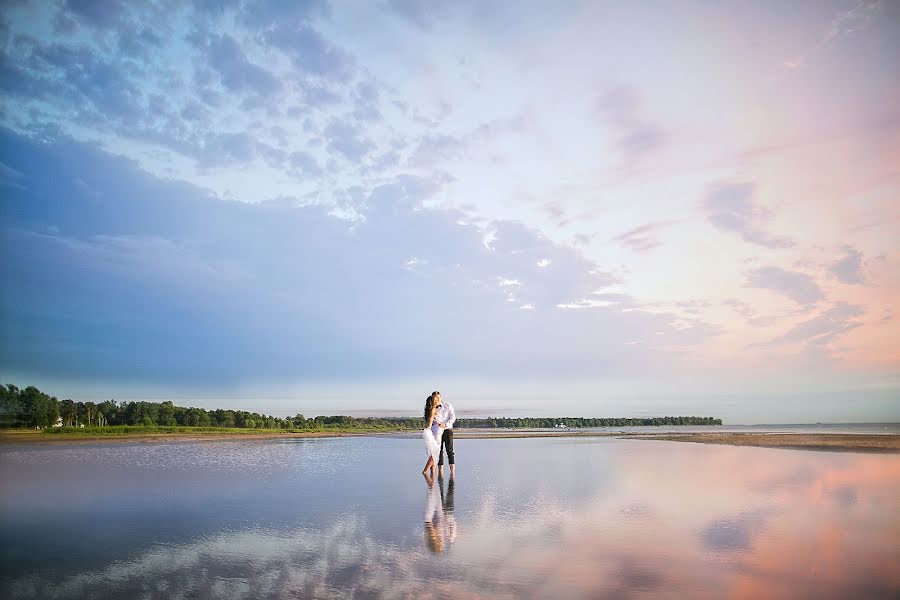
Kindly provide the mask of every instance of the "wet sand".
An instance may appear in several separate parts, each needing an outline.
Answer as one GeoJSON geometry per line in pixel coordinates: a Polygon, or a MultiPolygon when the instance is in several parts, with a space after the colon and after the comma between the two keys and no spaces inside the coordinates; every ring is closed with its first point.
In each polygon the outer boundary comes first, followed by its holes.
{"type": "Polygon", "coordinates": [[[634,434],[627,437],[648,440],[670,441],[778,448],[788,448],[812,450],[883,452],[900,453],[900,435],[888,434],[881,435],[873,434],[787,434],[765,433],[728,433],[694,433],[655,435],[634,434]]]}
{"type": "MultiPolygon", "coordinates": [[[[495,431],[459,430],[455,432],[456,439],[480,439],[604,437],[609,438],[702,443],[760,447],[839,451],[900,453],[900,435],[890,434],[856,434],[762,433],[716,432],[698,433],[669,433],[665,434],[583,431],[571,430],[563,431],[528,430],[516,431],[495,431]]],[[[399,431],[389,432],[284,432],[280,431],[235,433],[200,432],[196,433],[139,433],[120,435],[77,435],[55,434],[19,430],[0,432],[0,444],[34,443],[38,444],[121,443],[197,442],[204,441],[251,441],[294,438],[358,437],[408,435],[415,432],[399,431]]]]}

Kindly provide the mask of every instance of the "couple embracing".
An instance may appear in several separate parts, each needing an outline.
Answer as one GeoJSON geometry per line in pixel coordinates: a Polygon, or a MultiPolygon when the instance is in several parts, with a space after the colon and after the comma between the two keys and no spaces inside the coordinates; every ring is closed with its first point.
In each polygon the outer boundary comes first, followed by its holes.
{"type": "Polygon", "coordinates": [[[436,464],[438,468],[438,477],[443,476],[443,460],[444,448],[447,453],[451,478],[455,477],[455,460],[453,444],[453,424],[455,420],[455,412],[451,404],[442,402],[440,391],[434,391],[426,400],[424,414],[426,426],[422,433],[428,457],[423,473],[424,477],[433,479],[436,464]]]}

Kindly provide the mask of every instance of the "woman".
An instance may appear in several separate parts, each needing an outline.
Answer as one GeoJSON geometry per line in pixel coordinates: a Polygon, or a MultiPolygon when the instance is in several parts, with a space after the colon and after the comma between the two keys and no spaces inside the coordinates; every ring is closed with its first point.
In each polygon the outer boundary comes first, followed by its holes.
{"type": "Polygon", "coordinates": [[[428,489],[426,499],[426,505],[424,519],[424,532],[426,545],[433,553],[437,554],[442,552],[444,548],[444,524],[443,505],[438,495],[436,486],[434,480],[426,477],[428,489]]]}
{"type": "Polygon", "coordinates": [[[432,395],[426,399],[424,414],[426,426],[423,430],[422,435],[426,448],[428,459],[423,470],[423,475],[433,478],[435,465],[437,461],[440,450],[440,442],[441,430],[444,426],[436,418],[436,414],[438,409],[441,405],[440,397],[432,395]],[[429,476],[429,469],[431,472],[429,476]]]}

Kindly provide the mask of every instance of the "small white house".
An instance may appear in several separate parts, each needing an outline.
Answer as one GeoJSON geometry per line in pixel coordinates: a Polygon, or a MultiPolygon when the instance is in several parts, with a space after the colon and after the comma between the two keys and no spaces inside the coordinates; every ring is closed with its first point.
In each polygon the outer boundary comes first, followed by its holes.
{"type": "Polygon", "coordinates": [[[54,424],[53,427],[54,427],[58,428],[63,426],[63,422],[61,417],[58,417],[58,418],[54,424]]]}

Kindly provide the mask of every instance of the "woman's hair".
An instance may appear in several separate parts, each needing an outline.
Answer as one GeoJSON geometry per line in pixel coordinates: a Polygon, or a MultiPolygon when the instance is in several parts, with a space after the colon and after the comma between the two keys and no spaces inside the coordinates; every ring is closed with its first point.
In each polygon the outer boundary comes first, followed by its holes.
{"type": "Polygon", "coordinates": [[[434,396],[430,394],[427,398],[425,402],[424,414],[423,418],[428,421],[430,411],[432,410],[434,402],[434,396]]]}

